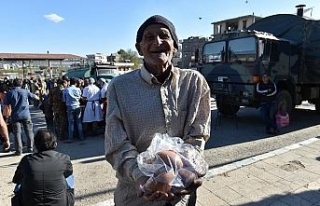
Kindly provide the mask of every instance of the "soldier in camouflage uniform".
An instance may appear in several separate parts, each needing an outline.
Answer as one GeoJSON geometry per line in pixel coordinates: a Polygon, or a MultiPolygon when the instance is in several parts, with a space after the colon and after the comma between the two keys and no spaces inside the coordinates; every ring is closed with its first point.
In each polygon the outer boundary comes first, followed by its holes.
{"type": "Polygon", "coordinates": [[[66,88],[68,83],[67,80],[58,80],[57,85],[57,86],[51,89],[49,95],[48,100],[52,107],[54,119],[54,130],[56,135],[60,140],[67,139],[68,135],[68,123],[67,118],[66,105],[62,98],[63,94],[63,90],[66,88]]]}

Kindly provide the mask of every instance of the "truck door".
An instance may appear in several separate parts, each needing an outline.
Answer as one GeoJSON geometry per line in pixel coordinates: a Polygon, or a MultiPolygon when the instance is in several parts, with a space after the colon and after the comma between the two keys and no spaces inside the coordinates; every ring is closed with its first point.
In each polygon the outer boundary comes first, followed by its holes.
{"type": "Polygon", "coordinates": [[[290,54],[289,56],[290,50],[290,46],[288,42],[286,41],[270,41],[267,45],[270,49],[269,48],[270,54],[270,61],[268,69],[270,73],[271,78],[276,78],[287,79],[289,72],[290,64],[289,66],[290,54]]]}

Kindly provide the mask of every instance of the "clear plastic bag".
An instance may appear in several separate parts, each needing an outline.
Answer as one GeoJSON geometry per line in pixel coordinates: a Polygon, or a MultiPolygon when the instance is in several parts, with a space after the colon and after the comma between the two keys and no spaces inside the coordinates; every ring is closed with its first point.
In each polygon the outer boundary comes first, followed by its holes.
{"type": "Polygon", "coordinates": [[[142,191],[151,193],[155,191],[174,192],[178,191],[187,187],[196,179],[205,175],[208,170],[208,165],[199,151],[195,149],[195,147],[190,144],[185,143],[180,137],[171,137],[167,134],[156,133],[150,145],[146,151],[139,154],[137,160],[139,168],[145,175],[150,177],[146,184],[142,186],[142,191]]]}

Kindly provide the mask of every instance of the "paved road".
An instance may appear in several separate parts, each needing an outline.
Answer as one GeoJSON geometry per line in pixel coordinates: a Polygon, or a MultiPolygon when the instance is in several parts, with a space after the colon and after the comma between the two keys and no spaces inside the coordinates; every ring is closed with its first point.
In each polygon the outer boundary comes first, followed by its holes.
{"type": "MultiPolygon", "coordinates": [[[[105,161],[103,156],[104,152],[104,142],[103,135],[93,137],[89,137],[84,141],[77,141],[71,144],[67,144],[60,141],[59,140],[57,150],[70,155],[73,163],[74,169],[76,192],[76,205],[88,205],[112,198],[114,188],[116,183],[115,174],[109,164],[105,161]]],[[[0,172],[1,176],[0,185],[1,190],[0,197],[0,205],[10,205],[10,198],[12,194],[12,190],[14,186],[11,182],[14,172],[22,156],[14,156],[13,153],[0,153],[0,172]]],[[[34,124],[34,131],[37,131],[37,129],[46,127],[43,115],[40,110],[32,110],[32,117],[34,124]]],[[[13,140],[12,133],[10,138],[13,140]]]]}
{"type": "Polygon", "coordinates": [[[241,108],[237,115],[238,116],[223,116],[220,121],[217,115],[217,111],[213,109],[212,116],[212,128],[211,137],[206,145],[206,157],[212,167],[220,166],[227,163],[247,158],[255,155],[264,153],[314,137],[314,133],[310,133],[310,129],[319,124],[319,114],[315,113],[314,106],[304,102],[303,104],[298,106],[292,113],[290,117],[290,126],[280,130],[280,134],[276,136],[268,135],[265,132],[264,124],[261,120],[259,110],[254,108],[241,108]],[[294,133],[295,131],[299,131],[299,133],[294,133]]]}
{"type": "MultiPolygon", "coordinates": [[[[265,134],[263,124],[260,120],[259,113],[256,109],[245,108],[240,110],[236,117],[222,117],[221,124],[215,127],[216,119],[216,111],[214,110],[212,114],[212,136],[207,145],[205,155],[211,169],[225,164],[270,151],[315,136],[313,131],[317,131],[318,117],[313,110],[313,106],[305,105],[308,110],[304,110],[298,109],[292,114],[290,127],[283,129],[280,135],[272,137],[265,134]],[[238,124],[238,129],[236,126],[236,121],[238,124]],[[298,130],[299,133],[293,132],[298,130]]],[[[110,166],[104,159],[104,142],[103,135],[91,137],[82,142],[75,142],[71,144],[66,144],[59,141],[57,150],[68,154],[71,156],[74,167],[76,190],[76,205],[97,205],[97,203],[112,199],[116,182],[115,173],[110,166]]],[[[9,205],[10,198],[13,185],[11,180],[16,167],[21,157],[13,156],[9,154],[0,153],[0,173],[2,177],[0,181],[1,195],[1,205],[9,205]]],[[[35,130],[46,126],[44,121],[43,114],[38,110],[34,110],[32,114],[34,120],[35,130]]]]}

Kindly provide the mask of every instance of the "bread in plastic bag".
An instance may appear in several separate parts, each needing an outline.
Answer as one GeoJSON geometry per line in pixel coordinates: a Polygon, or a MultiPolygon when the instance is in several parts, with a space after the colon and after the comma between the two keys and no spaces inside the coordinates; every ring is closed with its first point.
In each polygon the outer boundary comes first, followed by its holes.
{"type": "Polygon", "coordinates": [[[193,181],[193,180],[203,176],[208,172],[208,165],[199,151],[195,149],[195,147],[190,144],[186,143],[179,137],[171,137],[167,134],[156,133],[150,145],[145,152],[140,153],[137,158],[139,168],[145,175],[150,177],[146,183],[142,186],[142,190],[147,193],[151,193],[155,191],[170,192],[174,193],[188,187],[193,181]]]}

